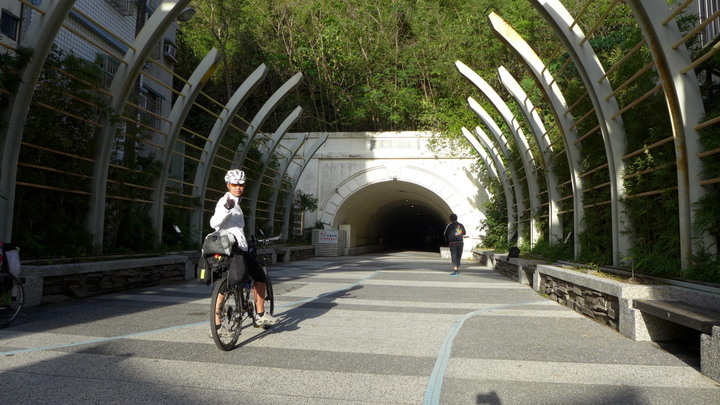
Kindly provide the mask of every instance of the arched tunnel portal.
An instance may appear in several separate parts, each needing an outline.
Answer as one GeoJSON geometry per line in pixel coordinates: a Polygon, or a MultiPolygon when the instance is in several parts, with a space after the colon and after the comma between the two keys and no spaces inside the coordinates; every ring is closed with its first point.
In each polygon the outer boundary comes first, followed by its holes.
{"type": "Polygon", "coordinates": [[[367,185],[357,190],[346,198],[339,207],[331,225],[335,228],[350,225],[350,246],[380,245],[387,249],[396,249],[422,251],[438,251],[442,241],[442,235],[450,209],[443,199],[430,190],[414,183],[395,180],[391,180],[367,185]]]}

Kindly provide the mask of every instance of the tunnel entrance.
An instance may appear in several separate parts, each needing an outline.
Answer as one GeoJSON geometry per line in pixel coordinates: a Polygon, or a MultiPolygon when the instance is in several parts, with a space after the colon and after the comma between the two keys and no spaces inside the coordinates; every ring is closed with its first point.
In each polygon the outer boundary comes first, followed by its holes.
{"type": "Polygon", "coordinates": [[[438,251],[443,242],[442,237],[446,223],[439,214],[426,207],[413,204],[407,204],[394,208],[385,214],[385,219],[378,222],[382,224],[380,232],[383,237],[383,243],[387,249],[398,250],[431,251],[438,251]]]}
{"type": "Polygon", "coordinates": [[[387,249],[399,250],[432,251],[438,252],[442,242],[442,236],[450,210],[446,202],[434,192],[418,184],[397,180],[392,180],[371,184],[359,189],[346,198],[339,207],[333,219],[333,228],[349,224],[351,231],[349,243],[350,247],[375,246],[387,249]]]}

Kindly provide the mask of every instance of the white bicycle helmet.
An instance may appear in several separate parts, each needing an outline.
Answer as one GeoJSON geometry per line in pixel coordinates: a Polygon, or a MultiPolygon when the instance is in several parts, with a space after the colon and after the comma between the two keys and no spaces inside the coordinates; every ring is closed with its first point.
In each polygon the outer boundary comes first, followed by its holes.
{"type": "Polygon", "coordinates": [[[225,181],[226,183],[235,184],[244,184],[246,179],[246,175],[245,174],[242,170],[236,169],[231,169],[233,170],[229,170],[225,176],[225,181]]]}

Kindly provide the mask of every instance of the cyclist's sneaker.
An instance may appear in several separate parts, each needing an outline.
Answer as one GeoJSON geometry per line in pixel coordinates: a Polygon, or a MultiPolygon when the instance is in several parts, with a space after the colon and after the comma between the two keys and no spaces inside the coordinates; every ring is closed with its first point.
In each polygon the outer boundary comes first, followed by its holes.
{"type": "Polygon", "coordinates": [[[233,334],[224,326],[224,325],[220,327],[217,332],[219,337],[232,337],[233,334]]]}
{"type": "Polygon", "coordinates": [[[257,327],[258,326],[263,327],[271,326],[275,325],[278,321],[279,320],[267,312],[261,317],[257,317],[257,314],[255,319],[257,327]]]}
{"type": "MultiPolygon", "coordinates": [[[[231,337],[232,335],[230,331],[223,325],[218,330],[217,328],[217,333],[219,337],[231,337]]],[[[213,338],[213,336],[212,331],[209,331],[209,337],[212,338],[213,338]]]]}

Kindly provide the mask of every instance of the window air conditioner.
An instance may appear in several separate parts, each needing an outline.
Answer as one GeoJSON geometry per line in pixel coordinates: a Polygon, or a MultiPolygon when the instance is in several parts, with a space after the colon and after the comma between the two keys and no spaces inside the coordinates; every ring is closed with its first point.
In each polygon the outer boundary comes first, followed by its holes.
{"type": "Polygon", "coordinates": [[[176,57],[177,48],[176,48],[174,44],[167,42],[163,45],[163,55],[171,59],[172,59],[173,62],[177,62],[176,57]]]}

